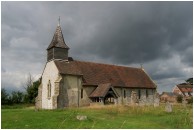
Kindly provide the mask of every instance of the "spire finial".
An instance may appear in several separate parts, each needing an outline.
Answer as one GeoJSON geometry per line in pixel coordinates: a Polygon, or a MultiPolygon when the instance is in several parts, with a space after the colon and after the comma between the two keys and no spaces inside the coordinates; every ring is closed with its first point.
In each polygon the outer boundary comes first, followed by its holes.
{"type": "Polygon", "coordinates": [[[59,15],[58,22],[58,26],[60,26],[60,17],[59,15]]]}

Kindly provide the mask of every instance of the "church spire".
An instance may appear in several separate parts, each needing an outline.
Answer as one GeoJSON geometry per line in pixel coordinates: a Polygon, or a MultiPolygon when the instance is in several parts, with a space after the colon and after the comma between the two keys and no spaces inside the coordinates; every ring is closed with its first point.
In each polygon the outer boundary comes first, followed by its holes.
{"type": "Polygon", "coordinates": [[[52,40],[50,44],[47,49],[48,54],[47,55],[47,59],[48,61],[52,59],[60,59],[64,60],[68,59],[68,52],[69,48],[66,44],[63,36],[62,30],[60,26],[60,16],[58,20],[58,25],[55,32],[52,40]]]}
{"type": "Polygon", "coordinates": [[[53,47],[65,48],[69,49],[69,48],[66,44],[63,37],[62,31],[60,26],[60,22],[57,27],[52,40],[50,44],[47,49],[47,50],[53,47]]]}

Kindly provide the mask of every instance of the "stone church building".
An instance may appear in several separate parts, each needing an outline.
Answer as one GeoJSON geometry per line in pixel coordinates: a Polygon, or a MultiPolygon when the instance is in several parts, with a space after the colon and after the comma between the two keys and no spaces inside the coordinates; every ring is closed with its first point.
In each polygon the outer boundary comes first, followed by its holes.
{"type": "Polygon", "coordinates": [[[38,90],[38,95],[36,98],[36,108],[41,109],[54,109],[68,107],[76,107],[87,106],[97,104],[102,105],[111,104],[126,105],[130,105],[136,103],[153,104],[156,92],[156,85],[144,70],[143,68],[136,68],[106,64],[74,60],[74,59],[68,56],[68,52],[70,48],[65,43],[60,25],[58,25],[55,32],[52,40],[50,44],[47,49],[47,61],[41,77],[41,83],[38,90]]]}

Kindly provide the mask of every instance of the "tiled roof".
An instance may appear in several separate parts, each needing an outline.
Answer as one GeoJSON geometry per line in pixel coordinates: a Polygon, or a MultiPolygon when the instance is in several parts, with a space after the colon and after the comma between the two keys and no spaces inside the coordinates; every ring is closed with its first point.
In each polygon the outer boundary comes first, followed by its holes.
{"type": "Polygon", "coordinates": [[[98,85],[98,87],[91,93],[90,97],[105,97],[105,96],[110,88],[111,88],[111,84],[109,83],[105,83],[107,84],[102,84],[98,85]]]}
{"type": "Polygon", "coordinates": [[[193,85],[188,84],[186,85],[177,85],[177,86],[180,90],[180,91],[184,93],[185,92],[193,92],[193,85]]]}
{"type": "Polygon", "coordinates": [[[79,61],[71,61],[67,62],[63,61],[59,61],[55,60],[55,63],[58,69],[61,74],[84,75],[83,76],[84,85],[97,85],[107,83],[111,83],[112,86],[125,87],[144,88],[156,88],[156,86],[152,80],[150,78],[145,72],[145,71],[139,68],[134,68],[121,66],[111,65],[98,63],[79,61]]]}
{"type": "Polygon", "coordinates": [[[60,26],[58,25],[55,32],[52,40],[50,44],[47,49],[47,50],[53,47],[56,47],[69,49],[69,48],[66,44],[63,37],[62,31],[60,26]]]}
{"type": "Polygon", "coordinates": [[[167,94],[169,96],[178,96],[179,94],[171,92],[164,92],[160,95],[167,94]]]}

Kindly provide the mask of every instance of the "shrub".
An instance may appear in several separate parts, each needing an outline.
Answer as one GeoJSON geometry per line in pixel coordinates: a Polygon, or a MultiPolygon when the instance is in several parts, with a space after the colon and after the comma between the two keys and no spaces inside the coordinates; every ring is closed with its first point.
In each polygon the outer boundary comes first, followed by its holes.
{"type": "Polygon", "coordinates": [[[8,103],[8,99],[9,95],[8,94],[4,88],[1,88],[1,104],[3,105],[8,103]]]}
{"type": "Polygon", "coordinates": [[[189,100],[188,98],[188,104],[193,104],[193,98],[192,96],[189,100]]]}
{"type": "Polygon", "coordinates": [[[177,101],[178,103],[182,103],[183,97],[180,95],[177,96],[177,101]]]}

